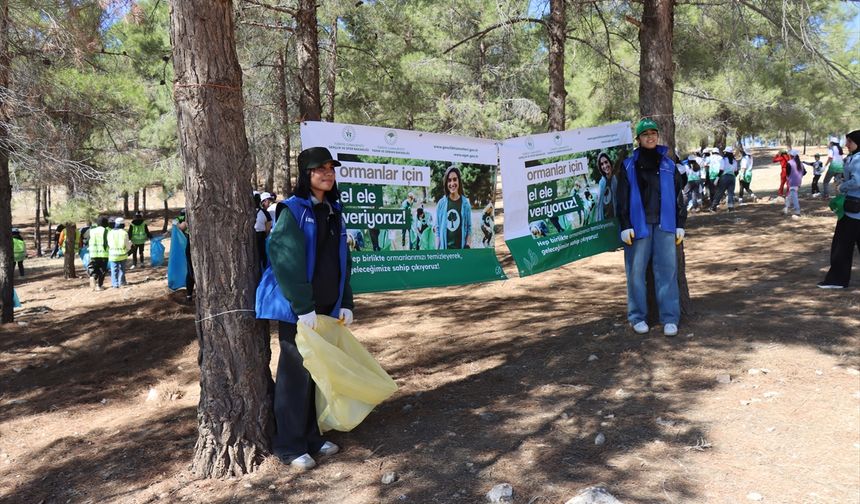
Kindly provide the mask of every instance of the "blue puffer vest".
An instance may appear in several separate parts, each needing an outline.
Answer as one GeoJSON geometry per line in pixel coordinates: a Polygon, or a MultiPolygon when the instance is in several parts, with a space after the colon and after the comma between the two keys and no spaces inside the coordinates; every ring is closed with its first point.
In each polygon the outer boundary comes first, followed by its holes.
{"type": "MultiPolygon", "coordinates": [[[[293,310],[290,303],[285,297],[278,284],[271,264],[269,264],[262,276],[256,292],[256,318],[282,321],[296,324],[298,316],[293,310]]],[[[305,239],[307,281],[312,282],[314,273],[316,249],[316,238],[317,226],[312,203],[309,199],[300,198],[294,195],[284,202],[302,231],[305,239]]],[[[340,276],[339,295],[337,302],[333,310],[329,315],[335,318],[339,316],[344,291],[347,268],[346,260],[347,256],[346,225],[342,220],[339,243],[340,276]]],[[[336,202],[333,208],[338,212],[342,212],[342,206],[336,202]]],[[[269,239],[266,244],[268,256],[269,239]]]]}
{"type": "MultiPolygon", "coordinates": [[[[655,148],[661,156],[659,171],[661,197],[660,208],[660,229],[674,234],[676,229],[676,199],[674,178],[676,168],[674,162],[665,155],[668,150],[666,146],[659,145],[655,148]],[[673,197],[664,197],[671,194],[673,197]]],[[[636,170],[636,164],[641,148],[637,148],[632,155],[624,160],[624,166],[630,188],[630,222],[633,227],[635,239],[641,239],[650,236],[646,223],[644,207],[639,189],[636,170]]]]}

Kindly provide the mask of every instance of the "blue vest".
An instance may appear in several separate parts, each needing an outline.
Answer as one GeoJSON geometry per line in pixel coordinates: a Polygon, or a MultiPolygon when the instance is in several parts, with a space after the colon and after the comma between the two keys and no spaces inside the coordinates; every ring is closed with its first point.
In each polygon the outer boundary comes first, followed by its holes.
{"type": "MultiPolygon", "coordinates": [[[[675,233],[676,225],[676,198],[674,178],[676,169],[674,162],[665,155],[668,150],[666,146],[659,145],[655,148],[662,155],[659,167],[660,190],[661,194],[660,209],[660,229],[667,232],[675,233]]],[[[624,166],[630,188],[630,221],[634,231],[635,239],[647,238],[650,234],[646,222],[644,209],[638,184],[636,165],[641,148],[636,148],[632,156],[624,159],[624,166]]]]}
{"type": "MultiPolygon", "coordinates": [[[[284,296],[279,286],[271,264],[269,264],[264,272],[257,288],[255,308],[257,318],[296,323],[298,318],[290,303],[284,296]]],[[[311,201],[294,195],[284,202],[293,216],[304,236],[306,255],[306,274],[308,282],[312,282],[315,264],[317,226],[311,201]]],[[[338,318],[343,296],[346,278],[347,266],[346,260],[347,256],[346,225],[342,219],[339,243],[340,278],[338,299],[333,310],[329,315],[338,318]]],[[[339,203],[335,203],[334,208],[339,212],[343,209],[339,203]]],[[[269,238],[266,243],[268,256],[269,238]]]]}

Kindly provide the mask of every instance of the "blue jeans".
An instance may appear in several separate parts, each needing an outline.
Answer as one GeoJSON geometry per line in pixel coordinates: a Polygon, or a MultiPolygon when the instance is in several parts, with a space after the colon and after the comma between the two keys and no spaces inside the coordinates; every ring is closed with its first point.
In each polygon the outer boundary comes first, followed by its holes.
{"type": "Polygon", "coordinates": [[[122,261],[116,262],[110,261],[109,266],[111,274],[111,283],[112,287],[117,288],[128,283],[125,278],[126,260],[122,261]]]}
{"type": "Polygon", "coordinates": [[[678,324],[680,317],[680,311],[675,234],[661,230],[658,224],[647,224],[650,235],[644,238],[637,237],[631,246],[624,246],[628,297],[628,321],[632,324],[647,320],[647,302],[646,273],[649,262],[652,262],[660,324],[678,324]]]}

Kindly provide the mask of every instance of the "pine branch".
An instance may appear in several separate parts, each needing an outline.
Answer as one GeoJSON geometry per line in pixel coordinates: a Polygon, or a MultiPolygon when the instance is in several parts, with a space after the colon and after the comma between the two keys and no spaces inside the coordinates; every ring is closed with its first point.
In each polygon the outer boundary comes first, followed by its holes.
{"type": "Polygon", "coordinates": [[[533,18],[514,18],[490,26],[458,42],[441,53],[446,54],[463,44],[473,39],[482,37],[494,30],[503,27],[512,25],[518,23],[525,22],[529,23],[540,24],[546,27],[546,23],[544,20],[533,18]]]}

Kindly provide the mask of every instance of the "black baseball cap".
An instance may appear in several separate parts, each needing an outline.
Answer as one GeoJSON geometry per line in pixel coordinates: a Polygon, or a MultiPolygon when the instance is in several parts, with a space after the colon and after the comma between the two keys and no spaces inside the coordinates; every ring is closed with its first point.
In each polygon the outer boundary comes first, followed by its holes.
{"type": "Polygon", "coordinates": [[[329,150],[324,147],[312,147],[302,151],[299,155],[297,160],[299,169],[303,171],[317,168],[328,162],[332,162],[334,166],[341,166],[341,163],[334,159],[329,150]]]}

